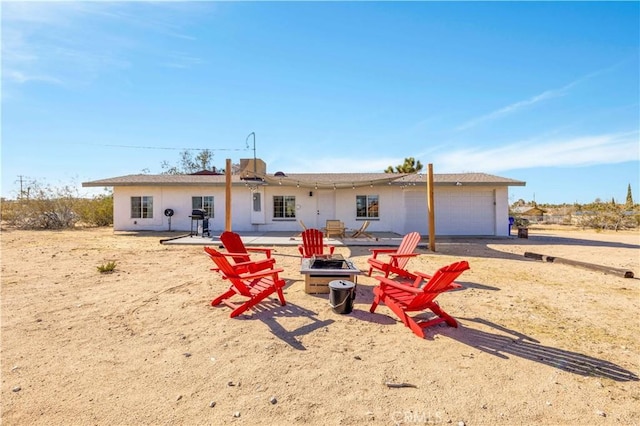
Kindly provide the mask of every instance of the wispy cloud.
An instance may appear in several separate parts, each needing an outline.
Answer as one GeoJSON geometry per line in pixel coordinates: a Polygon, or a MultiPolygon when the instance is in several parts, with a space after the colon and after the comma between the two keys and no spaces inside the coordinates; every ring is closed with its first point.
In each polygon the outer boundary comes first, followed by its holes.
{"type": "Polygon", "coordinates": [[[616,65],[590,73],[560,88],[548,90],[524,100],[518,101],[489,113],[472,119],[455,128],[456,131],[463,131],[489,121],[495,120],[500,118],[517,112],[527,107],[555,98],[563,97],[574,87],[592,78],[605,72],[609,71],[618,66],[618,63],[616,65]]]}
{"type": "MultiPolygon", "coordinates": [[[[621,163],[640,159],[640,139],[638,131],[629,132],[538,140],[529,140],[515,143],[492,149],[462,149],[452,150],[444,146],[433,150],[427,155],[414,155],[426,167],[428,162],[434,164],[437,173],[481,172],[488,173],[501,173],[515,170],[545,167],[584,167],[594,165],[621,163]]],[[[286,172],[295,173],[305,173],[312,169],[314,173],[342,173],[346,171],[354,173],[382,172],[389,166],[395,166],[404,162],[404,157],[394,157],[390,156],[370,158],[365,155],[358,156],[357,161],[343,155],[316,157],[307,157],[293,153],[275,153],[265,159],[269,165],[288,164],[280,167],[286,172]],[[295,161],[289,159],[290,154],[295,156],[295,161]]]]}
{"type": "Polygon", "coordinates": [[[433,158],[433,163],[438,165],[438,172],[444,172],[480,171],[491,173],[496,173],[511,170],[541,167],[576,167],[603,164],[613,164],[640,159],[640,144],[638,131],[624,133],[617,133],[549,140],[543,141],[533,140],[520,142],[489,150],[471,149],[466,149],[437,154],[433,158]]]}
{"type": "Polygon", "coordinates": [[[76,85],[89,84],[101,74],[128,69],[141,53],[157,57],[158,63],[168,66],[183,68],[199,65],[201,60],[194,54],[169,55],[154,44],[159,36],[188,42],[194,38],[180,30],[188,19],[179,12],[191,16],[194,10],[203,11],[200,7],[184,8],[180,5],[166,5],[162,2],[144,4],[144,14],[140,9],[143,3],[95,2],[3,2],[2,24],[3,28],[2,59],[4,83],[27,84],[35,81],[60,85],[76,85]],[[154,43],[147,43],[144,35],[150,35],[154,43]]]}
{"type": "Polygon", "coordinates": [[[203,64],[204,62],[201,58],[184,53],[180,52],[173,52],[167,54],[166,61],[160,65],[170,68],[174,68],[183,69],[190,68],[197,65],[203,64]]]}

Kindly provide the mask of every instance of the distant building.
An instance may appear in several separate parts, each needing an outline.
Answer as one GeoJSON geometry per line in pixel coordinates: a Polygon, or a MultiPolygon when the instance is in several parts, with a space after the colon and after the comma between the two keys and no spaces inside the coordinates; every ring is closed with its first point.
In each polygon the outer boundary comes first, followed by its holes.
{"type": "Polygon", "coordinates": [[[544,221],[544,214],[547,212],[536,205],[526,205],[524,206],[511,207],[511,211],[512,215],[525,219],[529,220],[531,222],[538,223],[544,221]]]}

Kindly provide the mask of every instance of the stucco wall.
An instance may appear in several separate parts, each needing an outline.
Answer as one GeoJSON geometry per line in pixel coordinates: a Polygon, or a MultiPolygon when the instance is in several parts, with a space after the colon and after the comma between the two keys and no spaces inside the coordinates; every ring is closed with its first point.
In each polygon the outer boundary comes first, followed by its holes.
{"type": "MultiPolygon", "coordinates": [[[[403,189],[389,185],[331,190],[321,190],[283,186],[265,186],[258,189],[263,201],[264,223],[255,223],[255,211],[252,219],[253,198],[254,192],[246,185],[235,185],[231,199],[232,229],[237,232],[258,231],[297,231],[301,229],[298,221],[302,220],[307,227],[323,228],[327,219],[340,219],[351,229],[359,229],[363,221],[356,219],[356,195],[379,195],[379,220],[371,220],[368,230],[374,232],[390,231],[400,234],[417,231],[424,235],[428,234],[428,223],[426,197],[426,188],[410,187],[403,189]],[[273,198],[277,195],[296,196],[296,219],[273,219],[273,198]]],[[[114,230],[169,230],[169,219],[162,214],[166,208],[172,208],[175,213],[171,220],[171,230],[188,232],[191,228],[191,200],[193,196],[214,196],[214,214],[210,221],[210,229],[215,233],[225,229],[225,187],[177,187],[169,186],[164,187],[114,187],[114,230]],[[131,196],[153,196],[153,219],[131,219],[131,196]]],[[[506,236],[508,232],[508,187],[467,187],[437,187],[434,193],[436,213],[436,235],[491,235],[506,236]]]]}

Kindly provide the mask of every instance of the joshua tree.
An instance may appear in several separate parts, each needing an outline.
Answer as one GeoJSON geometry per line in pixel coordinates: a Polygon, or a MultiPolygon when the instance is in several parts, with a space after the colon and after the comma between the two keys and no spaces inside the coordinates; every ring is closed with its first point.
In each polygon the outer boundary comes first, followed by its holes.
{"type": "Polygon", "coordinates": [[[413,157],[405,158],[404,163],[395,167],[391,166],[385,169],[385,173],[413,173],[421,171],[423,166],[418,159],[417,163],[413,157]]]}

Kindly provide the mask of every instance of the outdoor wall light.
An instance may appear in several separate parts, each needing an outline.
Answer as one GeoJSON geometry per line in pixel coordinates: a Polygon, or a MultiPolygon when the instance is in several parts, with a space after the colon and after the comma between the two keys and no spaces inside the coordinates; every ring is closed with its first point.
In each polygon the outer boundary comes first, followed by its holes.
{"type": "Polygon", "coordinates": [[[309,191],[309,196],[312,197],[313,195],[313,191],[309,191]]]}
{"type": "Polygon", "coordinates": [[[454,184],[457,186],[462,186],[462,183],[458,181],[454,184]]]}

